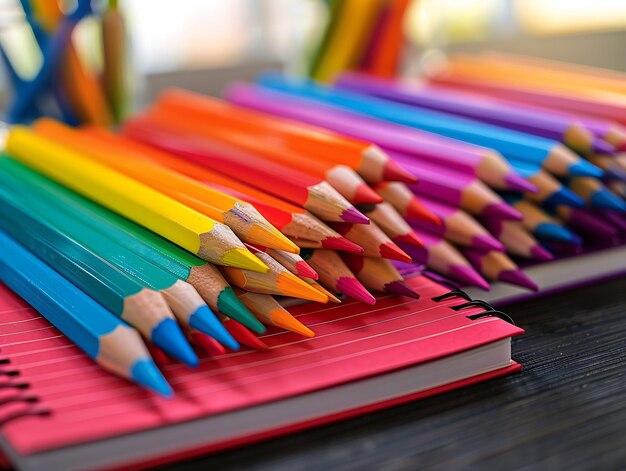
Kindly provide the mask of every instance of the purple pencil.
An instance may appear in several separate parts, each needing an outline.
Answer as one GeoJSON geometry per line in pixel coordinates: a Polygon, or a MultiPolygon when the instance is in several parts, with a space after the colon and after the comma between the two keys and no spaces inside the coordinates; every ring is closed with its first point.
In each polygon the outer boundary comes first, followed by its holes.
{"type": "Polygon", "coordinates": [[[395,150],[429,161],[439,160],[447,166],[463,170],[472,169],[480,179],[494,188],[521,191],[536,191],[535,187],[516,173],[500,154],[489,149],[413,128],[370,117],[316,101],[248,85],[239,84],[229,87],[226,97],[235,104],[275,115],[297,120],[329,129],[342,134],[374,143],[386,149],[395,150]]]}
{"type": "Polygon", "coordinates": [[[472,249],[462,249],[462,253],[471,263],[478,272],[487,279],[491,281],[500,281],[520,286],[535,291],[539,290],[537,284],[532,280],[508,257],[504,253],[496,251],[486,252],[477,251],[472,249]]]}
{"type": "Polygon", "coordinates": [[[608,243],[613,244],[619,242],[619,230],[611,224],[602,220],[594,215],[589,210],[583,209],[573,208],[565,206],[557,206],[555,210],[557,216],[565,223],[581,235],[587,241],[593,243],[608,243]]]}
{"type": "Polygon", "coordinates": [[[526,231],[522,223],[518,221],[508,221],[488,218],[483,221],[484,226],[504,245],[508,254],[519,257],[543,261],[552,260],[554,257],[546,250],[542,247],[539,243],[530,233],[526,231]]]}
{"type": "Polygon", "coordinates": [[[546,110],[541,111],[518,104],[513,105],[493,98],[464,92],[452,91],[414,82],[404,83],[372,77],[350,71],[341,75],[336,83],[336,86],[419,107],[453,114],[566,143],[569,147],[585,155],[596,153],[614,153],[615,148],[592,133],[577,119],[546,110]]]}

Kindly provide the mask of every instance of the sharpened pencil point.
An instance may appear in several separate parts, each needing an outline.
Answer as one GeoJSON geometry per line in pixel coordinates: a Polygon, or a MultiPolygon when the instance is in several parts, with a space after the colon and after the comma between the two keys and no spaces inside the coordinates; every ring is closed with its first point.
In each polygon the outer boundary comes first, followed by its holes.
{"type": "Polygon", "coordinates": [[[517,270],[506,270],[501,272],[498,277],[498,280],[501,281],[517,285],[522,287],[527,288],[533,291],[538,291],[538,285],[520,270],[516,269],[517,270]]]}
{"type": "Polygon", "coordinates": [[[257,319],[237,297],[235,293],[231,287],[227,287],[222,290],[218,297],[217,306],[220,312],[229,317],[241,323],[255,332],[261,334],[266,332],[265,326],[257,320],[257,319]]]}
{"type": "Polygon", "coordinates": [[[241,344],[257,350],[265,351],[269,349],[269,347],[251,332],[242,324],[233,319],[228,318],[223,321],[225,327],[234,338],[241,344]]]}
{"type": "Polygon", "coordinates": [[[269,267],[258,258],[245,248],[237,248],[225,252],[222,258],[223,264],[226,266],[230,266],[262,273],[266,273],[269,271],[269,267]]]}
{"type": "Polygon", "coordinates": [[[295,275],[289,272],[282,272],[277,279],[277,283],[281,290],[281,294],[297,298],[323,303],[328,303],[328,297],[304,281],[300,279],[295,275]]]}
{"type": "Polygon", "coordinates": [[[531,257],[536,260],[548,261],[554,259],[554,256],[548,251],[539,245],[536,245],[531,251],[531,257]]]}
{"type": "Polygon", "coordinates": [[[525,179],[521,176],[514,173],[509,173],[505,178],[505,184],[507,185],[507,189],[518,191],[529,192],[534,193],[538,191],[538,188],[533,184],[525,179]]]}
{"type": "Polygon", "coordinates": [[[394,243],[384,243],[379,246],[380,253],[383,258],[396,260],[408,263],[413,262],[410,256],[394,243]]]}
{"type": "Polygon", "coordinates": [[[323,248],[349,252],[352,253],[361,254],[365,251],[361,246],[343,237],[339,236],[340,237],[328,237],[322,241],[323,248]]]}
{"type": "Polygon", "coordinates": [[[364,286],[355,278],[350,278],[342,277],[337,281],[336,286],[337,290],[345,294],[358,300],[366,303],[372,305],[374,305],[376,301],[374,297],[364,286]]]}
{"type": "Polygon", "coordinates": [[[362,224],[369,224],[370,220],[364,215],[355,208],[354,207],[350,207],[344,210],[340,216],[341,220],[347,223],[362,224]]]}
{"type": "Polygon", "coordinates": [[[174,393],[171,387],[167,382],[154,362],[148,359],[142,359],[135,363],[130,370],[131,376],[135,382],[167,398],[173,397],[174,393]]]}
{"type": "Polygon", "coordinates": [[[482,212],[482,216],[487,218],[491,217],[495,218],[511,220],[523,220],[523,215],[518,211],[504,202],[500,203],[496,203],[488,205],[482,212]]]}
{"type": "Polygon", "coordinates": [[[214,356],[226,354],[226,349],[218,342],[213,338],[203,333],[199,332],[193,332],[191,335],[192,341],[195,345],[202,349],[209,354],[214,356]]]}
{"type": "Polygon", "coordinates": [[[273,226],[265,225],[253,225],[250,229],[247,234],[248,241],[251,243],[274,249],[281,250],[291,253],[299,253],[299,247],[291,241],[273,226]]]}
{"type": "Polygon", "coordinates": [[[351,199],[353,204],[378,204],[383,201],[382,197],[372,190],[366,183],[361,183],[357,188],[351,199]]]}
{"type": "Polygon", "coordinates": [[[413,184],[417,182],[417,178],[411,173],[392,160],[388,160],[385,164],[383,171],[383,181],[396,181],[413,184]]]}
{"type": "Polygon", "coordinates": [[[295,263],[295,268],[296,266],[297,275],[301,277],[310,278],[314,280],[318,280],[319,276],[317,272],[307,263],[302,260],[295,263]]]}
{"type": "Polygon", "coordinates": [[[405,210],[407,218],[410,218],[441,226],[442,222],[440,218],[429,210],[415,197],[408,202],[405,210]]]}
{"type": "Polygon", "coordinates": [[[504,246],[496,239],[488,235],[480,235],[472,237],[470,243],[472,247],[482,251],[487,251],[496,250],[502,252],[506,251],[505,250],[504,246]]]}
{"type": "Polygon", "coordinates": [[[593,194],[590,200],[590,203],[592,207],[609,210],[618,211],[626,211],[626,202],[621,199],[617,196],[612,193],[608,190],[604,188],[601,188],[593,194]]]}
{"type": "Polygon", "coordinates": [[[416,233],[412,231],[402,235],[396,236],[393,240],[398,243],[405,243],[411,245],[415,245],[419,247],[423,247],[424,245],[423,241],[419,237],[416,233]]]}
{"type": "Polygon", "coordinates": [[[310,338],[315,336],[315,333],[303,324],[301,323],[286,310],[274,310],[271,314],[271,318],[274,325],[284,329],[310,338]]]}
{"type": "Polygon", "coordinates": [[[546,222],[547,223],[542,223],[536,226],[533,232],[538,237],[546,239],[568,243],[576,245],[580,245],[582,243],[582,239],[576,234],[564,227],[554,223],[546,222]]]}
{"type": "Polygon", "coordinates": [[[239,345],[227,331],[222,324],[208,307],[209,306],[200,306],[189,318],[189,325],[193,328],[214,338],[225,346],[234,351],[239,350],[239,345]]]}
{"type": "Polygon", "coordinates": [[[197,367],[199,363],[198,358],[189,344],[180,328],[175,320],[170,318],[165,318],[152,330],[152,342],[158,347],[169,355],[179,360],[190,367],[197,367]]]}
{"type": "Polygon", "coordinates": [[[600,154],[607,154],[614,155],[617,151],[615,146],[601,139],[595,138],[592,143],[592,149],[593,153],[600,154]]]}
{"type": "Polygon", "coordinates": [[[604,174],[603,170],[592,164],[582,159],[577,162],[569,166],[568,171],[569,175],[572,176],[601,178],[604,174]]]}
{"type": "Polygon", "coordinates": [[[406,282],[402,281],[393,281],[385,285],[385,290],[391,293],[399,295],[404,296],[410,297],[415,299],[419,299],[420,297],[419,293],[410,288],[406,282]]]}
{"type": "Polygon", "coordinates": [[[448,276],[455,279],[459,281],[465,285],[475,286],[480,288],[486,291],[490,291],[490,286],[488,282],[477,272],[473,268],[469,266],[464,266],[456,265],[450,267],[448,271],[448,276]]]}
{"type": "Polygon", "coordinates": [[[579,196],[568,189],[563,187],[557,191],[544,200],[544,204],[549,207],[553,207],[557,206],[562,205],[568,206],[576,208],[584,208],[586,205],[584,200],[579,196]]]}

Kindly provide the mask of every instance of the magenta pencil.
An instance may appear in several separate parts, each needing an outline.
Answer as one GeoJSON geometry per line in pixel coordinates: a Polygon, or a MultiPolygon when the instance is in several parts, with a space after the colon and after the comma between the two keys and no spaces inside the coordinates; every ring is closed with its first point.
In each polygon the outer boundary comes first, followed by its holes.
{"type": "Polygon", "coordinates": [[[413,245],[399,244],[413,259],[414,263],[424,264],[430,269],[437,272],[442,275],[457,280],[465,285],[477,286],[485,290],[489,290],[489,285],[483,277],[477,272],[457,249],[440,237],[425,231],[416,231],[424,243],[424,247],[418,247],[413,245]]]}
{"type": "Polygon", "coordinates": [[[229,100],[237,105],[322,127],[342,134],[374,143],[385,149],[395,150],[419,158],[429,160],[439,160],[451,167],[466,171],[471,170],[493,188],[523,191],[535,191],[534,187],[511,168],[503,157],[495,151],[432,133],[378,119],[315,101],[294,96],[249,85],[237,84],[229,88],[226,95],[229,100]]]}
{"type": "Polygon", "coordinates": [[[619,240],[619,231],[616,227],[594,215],[589,210],[583,209],[573,208],[565,206],[559,206],[555,208],[556,216],[582,236],[586,241],[607,243],[617,243],[619,240]]]}
{"type": "Polygon", "coordinates": [[[504,253],[496,251],[486,252],[477,251],[472,249],[462,249],[463,254],[471,263],[478,272],[487,279],[491,281],[500,281],[520,286],[534,291],[538,291],[538,285],[531,279],[508,257],[504,253]]]}

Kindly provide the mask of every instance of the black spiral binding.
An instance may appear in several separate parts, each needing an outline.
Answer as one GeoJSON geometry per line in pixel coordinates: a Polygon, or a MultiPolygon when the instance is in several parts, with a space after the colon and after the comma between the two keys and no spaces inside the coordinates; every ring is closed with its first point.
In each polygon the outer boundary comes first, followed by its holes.
{"type": "Polygon", "coordinates": [[[50,410],[44,408],[38,407],[40,400],[36,395],[28,394],[30,383],[18,380],[13,381],[14,378],[18,378],[20,374],[19,370],[10,368],[11,362],[9,358],[0,358],[0,367],[3,366],[6,368],[0,368],[0,377],[7,377],[11,380],[0,383],[0,390],[5,391],[12,390],[16,393],[12,395],[6,395],[0,398],[0,408],[7,405],[18,403],[26,404],[31,406],[22,410],[18,410],[12,413],[0,418],[0,427],[19,418],[31,416],[48,416],[51,414],[50,410]]]}
{"type": "Polygon", "coordinates": [[[466,317],[469,319],[474,320],[485,317],[497,317],[513,325],[516,325],[512,318],[505,313],[496,309],[484,300],[474,300],[465,292],[452,284],[448,284],[437,279],[437,283],[451,287],[451,291],[435,297],[431,298],[434,302],[439,302],[456,297],[464,299],[466,302],[455,306],[451,306],[451,310],[458,311],[474,307],[482,307],[485,311],[481,313],[474,314],[466,317]]]}

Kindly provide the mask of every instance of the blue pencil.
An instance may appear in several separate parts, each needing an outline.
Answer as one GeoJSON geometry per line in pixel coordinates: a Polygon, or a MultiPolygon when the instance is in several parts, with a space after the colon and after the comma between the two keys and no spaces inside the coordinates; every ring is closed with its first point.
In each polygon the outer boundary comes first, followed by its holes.
{"type": "Polygon", "coordinates": [[[32,306],[90,357],[104,368],[139,384],[166,397],[173,395],[173,391],[151,358],[138,333],[122,321],[113,315],[0,230],[0,279],[10,288],[32,306]]]}
{"type": "Polygon", "coordinates": [[[385,99],[372,97],[364,94],[317,85],[310,81],[288,79],[279,73],[270,72],[259,75],[257,82],[261,86],[296,95],[312,98],[360,113],[365,114],[396,123],[420,129],[496,150],[500,152],[507,160],[515,159],[535,164],[558,176],[583,176],[600,177],[604,174],[601,169],[584,160],[556,141],[456,116],[451,114],[438,112],[396,103],[385,99]]]}

